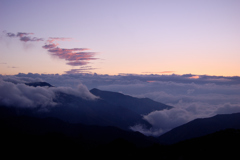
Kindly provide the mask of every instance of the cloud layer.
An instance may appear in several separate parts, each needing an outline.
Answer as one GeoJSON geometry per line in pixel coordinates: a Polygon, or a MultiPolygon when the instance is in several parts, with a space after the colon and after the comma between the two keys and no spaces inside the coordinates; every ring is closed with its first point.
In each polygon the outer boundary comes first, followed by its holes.
{"type": "Polygon", "coordinates": [[[41,79],[27,78],[21,78],[10,76],[12,77],[5,76],[1,76],[0,79],[0,105],[8,106],[10,107],[33,108],[38,108],[42,110],[45,110],[49,108],[49,107],[53,107],[57,105],[57,104],[54,100],[56,93],[62,92],[71,95],[85,99],[89,100],[93,100],[97,98],[97,97],[91,94],[87,88],[87,87],[80,83],[75,89],[68,87],[34,87],[26,85],[24,84],[27,82],[35,82],[40,80],[41,79]]]}
{"type": "Polygon", "coordinates": [[[4,80],[9,82],[16,83],[30,81],[45,81],[59,88],[64,87],[74,89],[80,82],[86,86],[84,90],[88,91],[93,88],[97,88],[103,90],[118,92],[137,97],[147,97],[160,102],[173,106],[174,108],[169,110],[155,111],[147,115],[143,115],[143,119],[151,123],[153,127],[151,129],[147,129],[140,124],[131,127],[134,131],[139,131],[147,135],[152,135],[156,136],[165,133],[173,128],[197,118],[211,117],[217,114],[226,114],[240,112],[240,77],[226,77],[218,76],[196,75],[152,75],[127,75],[129,74],[112,76],[108,75],[88,74],[65,74],[61,75],[55,74],[34,74],[31,73],[27,74],[20,74],[13,76],[0,76],[4,80]]]}

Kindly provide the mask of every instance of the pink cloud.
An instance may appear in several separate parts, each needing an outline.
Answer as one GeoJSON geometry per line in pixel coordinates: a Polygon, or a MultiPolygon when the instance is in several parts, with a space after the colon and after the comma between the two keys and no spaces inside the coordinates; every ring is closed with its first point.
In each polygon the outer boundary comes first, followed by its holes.
{"type": "Polygon", "coordinates": [[[69,61],[84,60],[94,60],[97,58],[93,58],[95,54],[94,52],[81,52],[87,49],[81,48],[66,49],[57,47],[55,48],[49,49],[48,51],[53,55],[59,57],[57,58],[64,59],[69,61]]]}
{"type": "Polygon", "coordinates": [[[23,37],[29,35],[33,35],[33,33],[30,33],[18,32],[16,36],[19,37],[23,37]]]}
{"type": "MultiPolygon", "coordinates": [[[[52,56],[57,57],[60,59],[63,59],[67,61],[67,63],[65,64],[72,66],[81,66],[86,65],[88,64],[90,60],[96,60],[99,58],[95,58],[96,53],[94,52],[88,52],[86,51],[90,49],[84,48],[73,48],[69,49],[65,48],[60,48],[58,42],[61,41],[73,41],[73,39],[72,38],[56,37],[51,37],[46,40],[44,45],[41,47],[47,50],[52,56]]],[[[7,37],[14,38],[19,38],[20,41],[27,42],[31,41],[34,42],[39,41],[43,41],[43,38],[31,37],[34,33],[19,32],[17,34],[9,32],[4,31],[4,32],[7,37]]],[[[82,69],[76,69],[71,72],[78,72],[84,70],[82,69]]]]}
{"type": "Polygon", "coordinates": [[[55,45],[57,47],[59,44],[55,41],[71,41],[74,39],[70,38],[56,37],[50,37],[49,39],[48,37],[47,44],[50,45],[55,45]]]}
{"type": "Polygon", "coordinates": [[[67,62],[67,65],[76,66],[80,66],[88,64],[90,60],[95,60],[98,58],[94,58],[94,57],[96,53],[94,52],[87,52],[85,51],[90,49],[84,48],[75,48],[69,49],[57,47],[60,45],[56,42],[59,41],[70,41],[73,39],[69,38],[60,38],[56,37],[54,38],[49,38],[46,42],[44,46],[41,46],[45,49],[48,49],[48,52],[53,56],[57,57],[61,59],[64,59],[70,62],[67,62]]]}
{"type": "Polygon", "coordinates": [[[48,49],[55,48],[59,45],[55,44],[47,44],[41,47],[45,48],[43,49],[48,49]]]}
{"type": "Polygon", "coordinates": [[[74,39],[70,38],[58,37],[52,37],[48,38],[47,42],[49,43],[53,43],[55,41],[71,41],[74,39]]]}

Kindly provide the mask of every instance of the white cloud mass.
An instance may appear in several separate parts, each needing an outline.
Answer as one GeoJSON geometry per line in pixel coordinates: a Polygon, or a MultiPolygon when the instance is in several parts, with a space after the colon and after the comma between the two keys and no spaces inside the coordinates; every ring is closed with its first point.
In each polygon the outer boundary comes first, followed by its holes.
{"type": "Polygon", "coordinates": [[[31,87],[24,84],[15,84],[11,82],[7,82],[0,80],[0,104],[2,105],[11,106],[15,106],[27,108],[34,107],[40,107],[53,106],[57,104],[53,102],[53,99],[55,95],[53,91],[45,87],[31,87]]]}
{"type": "Polygon", "coordinates": [[[42,109],[46,107],[53,107],[57,105],[57,103],[53,101],[57,92],[60,92],[76,96],[85,99],[89,100],[93,100],[97,98],[97,97],[90,93],[86,86],[85,87],[82,83],[78,84],[77,88],[63,87],[44,87],[36,86],[38,87],[29,86],[24,83],[29,82],[37,82],[41,79],[35,78],[37,79],[25,77],[26,78],[20,78],[12,76],[11,77],[5,76],[7,77],[4,76],[0,77],[0,105],[8,106],[12,107],[33,108],[39,107],[42,109]]]}

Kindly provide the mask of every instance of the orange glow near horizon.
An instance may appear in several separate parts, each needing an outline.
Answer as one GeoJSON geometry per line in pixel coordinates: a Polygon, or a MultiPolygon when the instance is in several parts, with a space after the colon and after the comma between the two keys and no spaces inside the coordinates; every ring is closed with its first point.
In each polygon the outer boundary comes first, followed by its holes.
{"type": "Polygon", "coordinates": [[[191,76],[193,77],[189,77],[189,79],[199,79],[201,77],[197,76],[191,76]]]}

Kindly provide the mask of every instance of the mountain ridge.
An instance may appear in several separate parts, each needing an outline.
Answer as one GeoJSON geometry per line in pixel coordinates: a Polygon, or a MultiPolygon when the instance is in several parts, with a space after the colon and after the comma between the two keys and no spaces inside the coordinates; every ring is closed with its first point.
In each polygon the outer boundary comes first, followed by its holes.
{"type": "MultiPolygon", "coordinates": [[[[151,124],[143,119],[142,116],[152,111],[166,109],[172,107],[152,100],[147,98],[139,98],[133,97],[115,92],[103,91],[96,89],[91,90],[90,93],[87,93],[86,88],[83,88],[83,92],[86,92],[88,95],[91,94],[101,98],[97,98],[93,100],[87,99],[83,97],[77,95],[78,93],[83,94],[77,90],[67,88],[63,88],[59,89],[56,86],[53,91],[52,85],[46,82],[32,82],[24,84],[27,86],[39,88],[40,87],[45,87],[44,92],[47,93],[49,89],[50,95],[54,95],[50,101],[52,101],[53,106],[47,106],[41,107],[40,105],[33,107],[29,106],[25,107],[19,107],[11,106],[17,110],[18,110],[18,113],[24,115],[30,115],[43,118],[46,117],[53,117],[58,118],[65,121],[73,123],[81,123],[89,125],[111,126],[115,126],[125,130],[131,130],[131,126],[136,126],[134,125],[141,124],[147,128],[151,128],[151,124]],[[72,94],[69,92],[73,92],[72,94]]],[[[27,98],[31,98],[29,94],[27,98]]]]}
{"type": "Polygon", "coordinates": [[[141,115],[145,115],[157,110],[170,109],[174,107],[170,106],[169,106],[159,102],[154,101],[148,98],[138,98],[127,95],[125,95],[121,93],[109,91],[103,91],[96,88],[92,89],[89,91],[96,96],[97,96],[111,104],[116,105],[122,106],[127,108],[141,115]]]}
{"type": "Polygon", "coordinates": [[[138,132],[133,132],[122,130],[116,127],[110,127],[92,126],[80,124],[73,124],[54,118],[40,118],[25,116],[10,116],[8,117],[0,117],[0,124],[1,130],[0,135],[1,139],[1,143],[4,147],[2,149],[2,154],[9,154],[8,157],[11,157],[9,150],[21,157],[32,157],[32,155],[39,155],[41,157],[57,157],[74,158],[82,156],[95,157],[96,155],[100,158],[113,158],[112,155],[124,158],[124,157],[141,158],[145,157],[152,158],[167,159],[211,159],[222,158],[229,159],[238,157],[238,148],[237,146],[240,142],[240,130],[232,129],[226,129],[203,136],[186,140],[170,145],[161,145],[156,138],[151,137],[147,137],[138,132]]]}
{"type": "Polygon", "coordinates": [[[181,141],[193,138],[195,138],[203,136],[222,130],[231,128],[234,129],[240,129],[240,113],[233,113],[231,114],[219,114],[212,117],[206,118],[199,118],[177,127],[166,133],[160,136],[159,139],[161,143],[169,144],[173,144],[181,141]]]}

